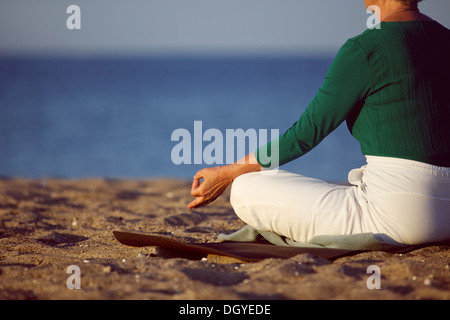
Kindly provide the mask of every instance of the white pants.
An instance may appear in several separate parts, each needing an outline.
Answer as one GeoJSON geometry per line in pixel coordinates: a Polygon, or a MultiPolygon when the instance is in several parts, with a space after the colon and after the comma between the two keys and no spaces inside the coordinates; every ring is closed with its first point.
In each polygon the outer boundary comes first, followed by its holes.
{"type": "Polygon", "coordinates": [[[280,170],[274,174],[258,172],[241,175],[233,183],[231,193],[231,203],[237,215],[246,223],[260,230],[273,232],[299,242],[305,242],[317,235],[341,235],[372,232],[379,240],[389,243],[416,244],[450,239],[450,168],[438,167],[415,161],[387,157],[367,156],[367,165],[351,171],[349,177],[350,186],[337,185],[280,170]]]}

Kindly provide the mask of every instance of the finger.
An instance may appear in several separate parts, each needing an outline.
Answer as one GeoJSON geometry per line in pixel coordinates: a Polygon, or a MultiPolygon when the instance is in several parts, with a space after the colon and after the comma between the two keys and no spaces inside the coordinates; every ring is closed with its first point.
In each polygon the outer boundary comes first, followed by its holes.
{"type": "Polygon", "coordinates": [[[203,197],[199,197],[192,201],[187,207],[189,210],[195,208],[197,208],[205,205],[205,199],[203,197]]]}
{"type": "Polygon", "coordinates": [[[203,207],[208,205],[213,202],[218,198],[215,197],[213,198],[199,197],[193,201],[188,205],[188,209],[203,207]]]}
{"type": "Polygon", "coordinates": [[[191,191],[197,189],[199,187],[200,183],[200,181],[203,177],[203,174],[202,176],[201,171],[197,172],[193,178],[194,179],[192,184],[191,191]]]}
{"type": "Polygon", "coordinates": [[[201,170],[199,171],[195,174],[194,179],[199,179],[203,178],[203,174],[202,171],[204,170],[201,170]]]}
{"type": "Polygon", "coordinates": [[[203,186],[202,179],[204,180],[204,178],[199,178],[201,179],[194,179],[191,190],[191,195],[197,197],[202,196],[204,192],[205,187],[203,186]]]}
{"type": "Polygon", "coordinates": [[[195,177],[192,184],[191,191],[192,191],[198,188],[200,184],[200,180],[199,179],[195,179],[195,177]]]}
{"type": "Polygon", "coordinates": [[[198,197],[202,196],[203,194],[204,188],[202,183],[201,185],[198,179],[196,183],[194,180],[193,187],[191,190],[191,196],[198,197]]]}
{"type": "Polygon", "coordinates": [[[195,189],[199,187],[200,183],[200,179],[198,179],[194,178],[192,186],[192,189],[195,189]]]}

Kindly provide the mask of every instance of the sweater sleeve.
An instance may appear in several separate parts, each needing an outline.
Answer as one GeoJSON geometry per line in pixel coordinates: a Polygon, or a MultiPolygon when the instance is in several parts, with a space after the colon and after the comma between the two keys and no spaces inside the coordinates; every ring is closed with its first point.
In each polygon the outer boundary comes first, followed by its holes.
{"type": "Polygon", "coordinates": [[[322,85],[309,105],[299,119],[284,133],[274,140],[256,150],[255,154],[259,164],[265,168],[274,167],[274,157],[272,149],[277,150],[272,145],[277,142],[279,154],[277,165],[281,166],[307,153],[321,142],[324,138],[338,127],[348,116],[354,108],[361,107],[370,88],[371,80],[371,74],[367,56],[360,49],[352,40],[348,40],[338,52],[326,76],[322,85]]]}

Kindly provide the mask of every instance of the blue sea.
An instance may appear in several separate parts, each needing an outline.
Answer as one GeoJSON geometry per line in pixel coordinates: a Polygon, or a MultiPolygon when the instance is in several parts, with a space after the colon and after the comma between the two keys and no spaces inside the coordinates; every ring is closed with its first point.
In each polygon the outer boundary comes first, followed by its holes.
{"type": "MultiPolygon", "coordinates": [[[[156,177],[191,178],[197,170],[210,165],[174,164],[171,158],[171,151],[178,142],[170,140],[175,129],[183,128],[193,133],[195,121],[202,121],[203,131],[213,128],[225,133],[225,129],[277,129],[282,133],[294,123],[311,101],[321,84],[332,61],[332,57],[246,58],[171,58],[0,58],[0,176],[43,179],[51,177],[70,178],[100,177],[111,178],[149,178],[156,177]]],[[[315,149],[306,155],[281,168],[328,181],[345,181],[349,170],[365,164],[359,145],[351,136],[344,123],[315,149]]]]}

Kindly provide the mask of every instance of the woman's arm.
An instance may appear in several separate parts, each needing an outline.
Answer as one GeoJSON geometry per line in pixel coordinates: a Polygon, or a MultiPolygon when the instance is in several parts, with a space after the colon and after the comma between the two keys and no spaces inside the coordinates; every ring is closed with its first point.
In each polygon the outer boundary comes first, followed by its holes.
{"type": "MultiPolygon", "coordinates": [[[[335,58],[320,88],[314,98],[298,120],[284,133],[277,138],[279,149],[278,159],[281,166],[307,153],[314,148],[329,134],[333,131],[354,112],[364,104],[366,96],[369,92],[371,83],[371,73],[367,57],[353,41],[349,40],[341,48],[335,58]]],[[[270,159],[266,159],[267,150],[271,150],[272,141],[261,147],[255,153],[258,161],[264,168],[266,163],[270,163],[270,159]]]]}
{"type": "Polygon", "coordinates": [[[245,173],[261,171],[262,167],[256,160],[254,153],[252,152],[241,160],[229,165],[203,169],[197,172],[194,178],[191,190],[191,196],[197,197],[186,207],[189,209],[205,206],[217,199],[238,176],[245,173]],[[199,181],[203,179],[202,183],[199,181]]]}

